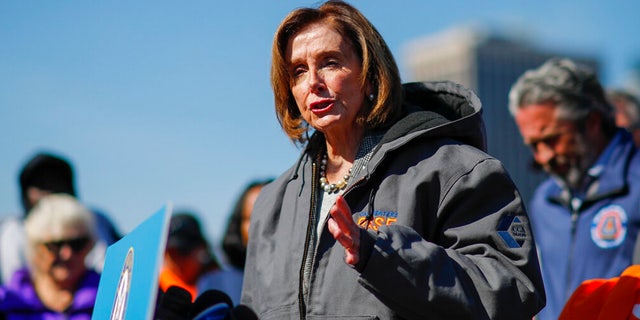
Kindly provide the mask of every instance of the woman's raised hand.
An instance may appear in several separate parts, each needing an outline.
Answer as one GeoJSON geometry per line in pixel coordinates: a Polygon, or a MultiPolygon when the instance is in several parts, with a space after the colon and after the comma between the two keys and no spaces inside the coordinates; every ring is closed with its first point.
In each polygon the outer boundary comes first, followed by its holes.
{"type": "Polygon", "coordinates": [[[331,217],[328,221],[328,229],[333,236],[345,249],[345,262],[351,265],[357,264],[359,260],[360,238],[360,228],[354,221],[352,217],[352,213],[345,199],[340,195],[336,198],[336,202],[329,212],[331,217]]]}

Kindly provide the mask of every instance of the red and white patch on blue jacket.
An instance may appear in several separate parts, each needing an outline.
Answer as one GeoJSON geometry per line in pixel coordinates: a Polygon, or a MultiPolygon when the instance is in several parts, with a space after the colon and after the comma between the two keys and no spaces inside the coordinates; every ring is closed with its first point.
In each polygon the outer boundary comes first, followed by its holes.
{"type": "Polygon", "coordinates": [[[605,249],[615,247],[621,244],[626,237],[627,229],[627,215],[624,209],[618,205],[610,205],[601,209],[595,216],[591,224],[591,238],[598,247],[605,249]]]}

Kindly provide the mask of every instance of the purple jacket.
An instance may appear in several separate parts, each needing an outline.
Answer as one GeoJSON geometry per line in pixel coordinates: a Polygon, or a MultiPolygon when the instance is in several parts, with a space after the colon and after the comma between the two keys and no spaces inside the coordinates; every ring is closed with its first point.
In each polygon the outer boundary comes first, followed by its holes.
{"type": "Polygon", "coordinates": [[[96,298],[100,276],[99,274],[91,270],[87,272],[82,280],[78,289],[75,294],[72,304],[67,310],[61,313],[48,309],[39,299],[31,282],[28,269],[21,269],[16,272],[7,286],[0,286],[0,315],[4,315],[7,320],[57,320],[61,319],[76,320],[90,320],[96,298]]]}

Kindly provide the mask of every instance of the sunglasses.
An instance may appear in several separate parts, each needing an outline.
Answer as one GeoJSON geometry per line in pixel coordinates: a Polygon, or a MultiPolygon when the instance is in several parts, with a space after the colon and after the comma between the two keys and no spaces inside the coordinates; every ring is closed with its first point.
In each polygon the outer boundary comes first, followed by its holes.
{"type": "Polygon", "coordinates": [[[85,236],[86,237],[81,237],[70,239],[53,241],[45,242],[43,243],[46,248],[52,253],[59,253],[61,248],[67,245],[74,253],[82,250],[86,247],[90,240],[90,238],[85,236]]]}

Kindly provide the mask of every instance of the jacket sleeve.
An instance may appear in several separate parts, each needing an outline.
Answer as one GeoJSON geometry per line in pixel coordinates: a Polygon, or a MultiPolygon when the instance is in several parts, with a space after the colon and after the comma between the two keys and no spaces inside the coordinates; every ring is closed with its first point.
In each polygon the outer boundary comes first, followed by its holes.
{"type": "Polygon", "coordinates": [[[442,318],[459,319],[530,319],[544,306],[545,297],[537,255],[528,219],[518,191],[500,163],[494,159],[486,159],[479,162],[468,171],[457,175],[449,187],[443,189],[436,218],[427,220],[428,212],[414,212],[423,218],[415,221],[428,221],[437,225],[434,234],[421,234],[414,228],[400,224],[381,227],[376,234],[363,232],[363,245],[369,243],[371,247],[363,248],[365,261],[356,267],[360,273],[359,282],[391,308],[408,319],[442,318]]]}

